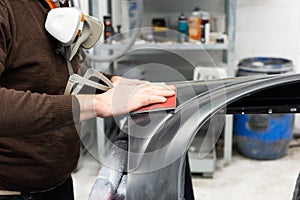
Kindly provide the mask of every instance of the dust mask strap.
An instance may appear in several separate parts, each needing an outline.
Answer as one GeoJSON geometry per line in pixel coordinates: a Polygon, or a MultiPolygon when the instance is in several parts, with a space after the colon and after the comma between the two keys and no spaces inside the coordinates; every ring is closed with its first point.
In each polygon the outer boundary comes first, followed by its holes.
{"type": "Polygon", "coordinates": [[[60,5],[66,5],[66,4],[68,0],[45,0],[48,5],[49,5],[50,9],[58,8],[62,6],[60,5]]]}

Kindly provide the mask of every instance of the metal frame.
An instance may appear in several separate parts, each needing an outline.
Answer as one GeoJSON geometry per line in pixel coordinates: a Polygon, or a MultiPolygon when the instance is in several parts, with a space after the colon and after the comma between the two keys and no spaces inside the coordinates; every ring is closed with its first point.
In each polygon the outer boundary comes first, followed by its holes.
{"type": "MultiPolygon", "coordinates": [[[[227,33],[229,37],[229,41],[228,48],[226,52],[227,65],[228,67],[227,73],[229,77],[234,77],[235,75],[235,46],[235,42],[236,10],[236,0],[226,0],[225,9],[226,9],[227,17],[227,33]]],[[[230,164],[232,157],[232,151],[233,125],[233,116],[227,116],[226,118],[224,134],[224,165],[226,165],[230,164]]]]}

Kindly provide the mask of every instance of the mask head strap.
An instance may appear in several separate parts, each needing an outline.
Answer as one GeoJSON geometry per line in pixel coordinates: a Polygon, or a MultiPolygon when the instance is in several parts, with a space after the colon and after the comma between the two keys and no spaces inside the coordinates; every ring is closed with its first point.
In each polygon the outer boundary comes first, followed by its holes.
{"type": "Polygon", "coordinates": [[[45,0],[48,5],[50,8],[51,9],[59,8],[60,6],[59,2],[57,1],[49,0],[45,0]]]}
{"type": "Polygon", "coordinates": [[[50,8],[51,9],[53,9],[66,6],[68,1],[66,0],[45,0],[45,1],[48,5],[50,8]]]}

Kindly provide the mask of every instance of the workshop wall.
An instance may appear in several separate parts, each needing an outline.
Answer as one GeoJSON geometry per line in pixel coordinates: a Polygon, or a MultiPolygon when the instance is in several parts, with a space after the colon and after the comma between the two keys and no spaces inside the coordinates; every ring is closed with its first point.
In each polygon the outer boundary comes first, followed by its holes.
{"type": "MultiPolygon", "coordinates": [[[[283,57],[291,59],[297,67],[296,70],[300,72],[300,0],[263,0],[237,0],[236,41],[236,64],[240,60],[246,57],[259,56],[270,56],[283,57]]],[[[172,6],[168,6],[168,3],[161,3],[168,0],[155,1],[145,0],[146,18],[150,19],[151,11],[159,9],[165,11],[162,16],[174,16],[176,20],[178,16],[178,8],[182,8],[182,12],[192,11],[191,5],[197,5],[199,2],[199,6],[208,10],[222,11],[223,1],[213,0],[209,1],[201,0],[190,0],[183,4],[182,1],[176,0],[172,0],[172,6]]],[[[106,0],[99,0],[99,12],[103,14],[106,9],[106,0]]],[[[114,24],[119,24],[120,19],[117,17],[113,19],[114,24]]],[[[149,28],[151,20],[143,20],[148,23],[142,25],[149,28]]],[[[112,4],[121,2],[116,0],[112,0],[112,4]]]]}
{"type": "MultiPolygon", "coordinates": [[[[246,57],[261,56],[268,56],[283,57],[292,60],[295,66],[295,71],[300,72],[300,0],[289,0],[285,1],[279,0],[267,0],[263,1],[257,0],[243,0],[237,2],[236,40],[236,62],[246,57]]],[[[300,116],[296,115],[294,124],[296,133],[300,131],[300,116]]]]}
{"type": "Polygon", "coordinates": [[[285,1],[279,0],[268,0],[264,1],[256,0],[243,0],[241,1],[237,1],[237,11],[236,34],[236,62],[246,57],[261,56],[271,56],[288,58],[292,60],[296,66],[296,71],[300,71],[300,0],[289,0],[285,1]]]}

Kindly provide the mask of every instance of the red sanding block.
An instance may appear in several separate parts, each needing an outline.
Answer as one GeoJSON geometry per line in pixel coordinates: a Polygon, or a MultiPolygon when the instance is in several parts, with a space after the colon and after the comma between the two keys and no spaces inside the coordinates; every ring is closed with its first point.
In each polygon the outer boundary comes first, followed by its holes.
{"type": "Polygon", "coordinates": [[[162,103],[150,104],[152,105],[145,106],[131,113],[134,114],[143,113],[156,111],[167,110],[171,110],[176,108],[176,85],[174,84],[173,86],[175,87],[174,92],[175,90],[175,95],[169,97],[168,96],[166,101],[162,103]]]}

